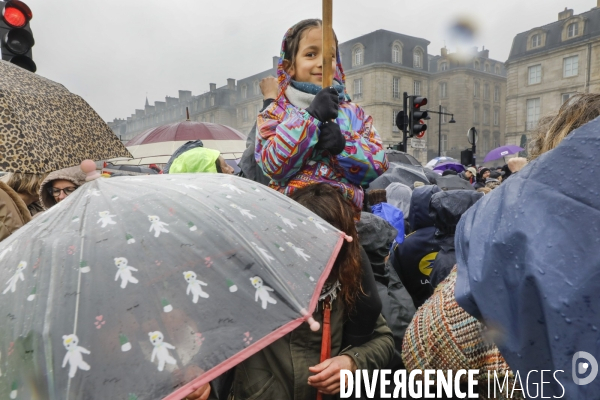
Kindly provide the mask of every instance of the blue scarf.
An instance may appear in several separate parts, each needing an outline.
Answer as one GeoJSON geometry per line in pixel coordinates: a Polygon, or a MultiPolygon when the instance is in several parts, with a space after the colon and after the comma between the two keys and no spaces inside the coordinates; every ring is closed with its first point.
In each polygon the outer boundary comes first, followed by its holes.
{"type": "MultiPolygon", "coordinates": [[[[290,83],[292,87],[302,92],[310,94],[315,95],[322,90],[321,86],[312,83],[306,82],[298,82],[291,79],[290,83]]],[[[339,100],[347,100],[345,92],[345,85],[340,84],[336,81],[333,82],[337,83],[333,85],[334,89],[338,92],[339,100]]]]}

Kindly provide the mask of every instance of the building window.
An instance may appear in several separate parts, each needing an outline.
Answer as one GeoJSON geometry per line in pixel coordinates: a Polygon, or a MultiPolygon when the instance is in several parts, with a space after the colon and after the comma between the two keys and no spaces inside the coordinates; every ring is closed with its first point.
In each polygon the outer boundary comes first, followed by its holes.
{"type": "Polygon", "coordinates": [[[445,112],[446,114],[446,109],[447,108],[443,107],[441,109],[440,119],[441,117],[441,123],[446,123],[447,121],[446,122],[446,117],[445,112]]]}
{"type": "Polygon", "coordinates": [[[533,66],[532,66],[528,68],[528,81],[530,85],[533,84],[537,84],[541,82],[541,77],[542,73],[541,68],[541,64],[533,66]]]}
{"type": "Polygon", "coordinates": [[[534,129],[537,125],[539,119],[540,113],[540,98],[531,99],[527,100],[527,129],[530,130],[534,129]]]}
{"type": "Polygon", "coordinates": [[[397,126],[396,125],[396,119],[397,115],[399,112],[399,110],[392,110],[392,115],[393,119],[392,124],[392,131],[394,132],[398,132],[399,130],[397,126]]]}
{"type": "Polygon", "coordinates": [[[392,82],[393,89],[392,87],[393,98],[400,98],[400,78],[396,77],[393,77],[393,84],[392,82]]]}
{"type": "Polygon", "coordinates": [[[210,123],[215,123],[215,118],[214,114],[210,114],[210,123]]]}
{"type": "Polygon", "coordinates": [[[578,74],[578,56],[572,56],[563,59],[563,75],[564,77],[568,77],[577,76],[578,74]]]}
{"type": "Polygon", "coordinates": [[[446,62],[442,62],[440,65],[440,70],[443,71],[444,71],[448,70],[448,63],[446,62]]]}
{"type": "Polygon", "coordinates": [[[578,36],[579,32],[578,33],[579,29],[578,28],[579,26],[577,22],[570,24],[567,29],[567,37],[570,38],[578,36]]]}
{"type": "Polygon", "coordinates": [[[541,46],[541,38],[540,34],[536,34],[531,37],[531,49],[536,48],[541,46]]]}
{"type": "Polygon", "coordinates": [[[441,82],[439,86],[439,94],[440,98],[446,98],[447,96],[447,83],[445,82],[441,82]]]}
{"type": "Polygon", "coordinates": [[[494,118],[493,122],[494,126],[499,126],[499,111],[498,109],[494,109],[494,118]]]}
{"type": "Polygon", "coordinates": [[[496,74],[500,74],[501,72],[501,67],[498,65],[496,65],[495,68],[495,72],[496,74]]]}
{"type": "Polygon", "coordinates": [[[254,116],[256,117],[260,114],[261,110],[261,108],[259,104],[256,104],[254,107],[254,116]]]}
{"type": "Polygon", "coordinates": [[[489,72],[491,71],[490,66],[490,65],[486,63],[484,66],[484,70],[485,72],[489,72]]]}
{"type": "Polygon", "coordinates": [[[241,94],[243,99],[247,98],[248,93],[247,89],[248,89],[246,85],[243,85],[241,88],[241,94]]]}
{"type": "Polygon", "coordinates": [[[354,82],[354,97],[356,98],[360,98],[362,95],[362,79],[355,79],[354,82]]]}
{"type": "Polygon", "coordinates": [[[480,69],[480,65],[479,61],[475,61],[474,63],[474,67],[477,71],[478,70],[480,69]]]}
{"type": "Polygon", "coordinates": [[[242,119],[243,121],[247,121],[248,119],[248,111],[247,107],[244,107],[242,110],[242,119]]]}
{"type": "Polygon", "coordinates": [[[259,83],[258,81],[254,81],[253,86],[254,86],[254,90],[253,94],[255,95],[259,95],[260,93],[260,88],[259,83]]]}
{"type": "Polygon", "coordinates": [[[210,101],[210,105],[213,106],[215,105],[215,97],[213,96],[211,96],[210,101]]]}
{"type": "Polygon", "coordinates": [[[363,53],[364,49],[363,49],[362,45],[360,45],[354,49],[354,53],[353,58],[354,66],[358,66],[363,65],[363,61],[364,61],[363,57],[363,53]]]}
{"type": "Polygon", "coordinates": [[[483,135],[482,146],[482,151],[483,153],[487,153],[490,149],[490,136],[489,131],[484,131],[482,137],[483,135]]]}
{"type": "Polygon", "coordinates": [[[501,146],[500,139],[500,133],[498,132],[494,132],[493,135],[493,140],[494,148],[500,147],[501,146]]]}
{"type": "Polygon", "coordinates": [[[414,95],[421,95],[421,81],[414,81],[414,95]]]}
{"type": "Polygon", "coordinates": [[[563,104],[576,94],[577,93],[563,93],[561,96],[561,104],[563,104]]]}
{"type": "Polygon", "coordinates": [[[474,88],[473,97],[475,98],[479,98],[480,94],[480,83],[477,81],[475,81],[474,84],[474,88]]]}
{"type": "Polygon", "coordinates": [[[483,110],[483,124],[485,125],[489,125],[489,108],[485,107],[483,110]]]}
{"type": "Polygon", "coordinates": [[[402,53],[401,46],[398,44],[394,44],[392,48],[392,62],[394,63],[401,64],[402,62],[402,53]]]}
{"type": "Polygon", "coordinates": [[[414,68],[419,68],[419,69],[423,68],[423,54],[421,50],[419,49],[415,49],[413,55],[413,64],[414,68]]]}
{"type": "Polygon", "coordinates": [[[441,150],[440,148],[441,155],[443,155],[444,156],[447,150],[448,146],[448,141],[447,136],[448,135],[445,134],[441,135],[441,150]]]}
{"type": "Polygon", "coordinates": [[[489,84],[485,83],[484,86],[484,98],[485,100],[489,100],[490,98],[490,91],[489,84]]]}
{"type": "Polygon", "coordinates": [[[499,86],[495,86],[494,89],[494,100],[495,102],[499,102],[500,100],[500,90],[499,86]]]}
{"type": "Polygon", "coordinates": [[[478,124],[479,122],[479,108],[478,106],[474,106],[473,111],[473,123],[478,124]]]}

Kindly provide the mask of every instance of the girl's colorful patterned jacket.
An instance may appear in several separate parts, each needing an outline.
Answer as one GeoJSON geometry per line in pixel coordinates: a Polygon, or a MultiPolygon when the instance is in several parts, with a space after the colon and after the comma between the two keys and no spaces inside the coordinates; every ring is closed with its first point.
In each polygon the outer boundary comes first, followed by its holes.
{"type": "MultiPolygon", "coordinates": [[[[314,118],[306,111],[291,104],[285,94],[291,78],[283,69],[285,39],[290,31],[284,37],[277,73],[280,90],[278,98],[258,116],[255,155],[256,160],[266,174],[271,177],[271,187],[287,195],[291,194],[294,190],[318,182],[325,182],[340,188],[358,211],[362,208],[364,194],[361,186],[365,186],[387,170],[388,164],[380,137],[374,127],[372,117],[367,115],[363,109],[351,101],[346,92],[344,94],[345,100],[340,100],[339,112],[336,121],[346,139],[346,149],[337,156],[315,148],[319,137],[321,121],[314,118]]],[[[345,78],[338,50],[337,55],[337,66],[334,79],[345,85],[345,78]]]]}

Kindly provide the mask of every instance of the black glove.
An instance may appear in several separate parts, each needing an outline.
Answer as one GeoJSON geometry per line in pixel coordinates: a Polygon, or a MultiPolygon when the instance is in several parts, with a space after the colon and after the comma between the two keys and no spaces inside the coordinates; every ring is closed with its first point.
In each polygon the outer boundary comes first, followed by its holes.
{"type": "Polygon", "coordinates": [[[321,150],[327,150],[333,155],[337,155],[343,152],[345,148],[346,142],[345,136],[342,133],[340,128],[338,124],[334,122],[323,122],[320,128],[319,139],[315,147],[321,150]]]}
{"type": "Polygon", "coordinates": [[[333,120],[338,117],[339,103],[339,96],[336,90],[332,87],[328,87],[323,89],[318,93],[317,93],[310,106],[305,109],[311,116],[322,122],[333,120]]]}

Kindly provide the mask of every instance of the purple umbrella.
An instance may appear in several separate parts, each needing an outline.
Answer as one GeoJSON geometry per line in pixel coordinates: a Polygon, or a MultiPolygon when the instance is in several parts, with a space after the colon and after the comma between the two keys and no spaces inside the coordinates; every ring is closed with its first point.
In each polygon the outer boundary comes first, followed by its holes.
{"type": "Polygon", "coordinates": [[[458,173],[465,171],[465,167],[461,164],[457,162],[456,162],[448,161],[450,162],[446,162],[439,164],[432,169],[435,171],[439,171],[440,173],[446,170],[450,169],[455,171],[458,173]]]}
{"type": "Polygon", "coordinates": [[[498,159],[502,158],[505,156],[514,154],[524,150],[524,149],[518,146],[514,145],[505,145],[492,150],[488,153],[484,159],[484,163],[498,159]]]}

